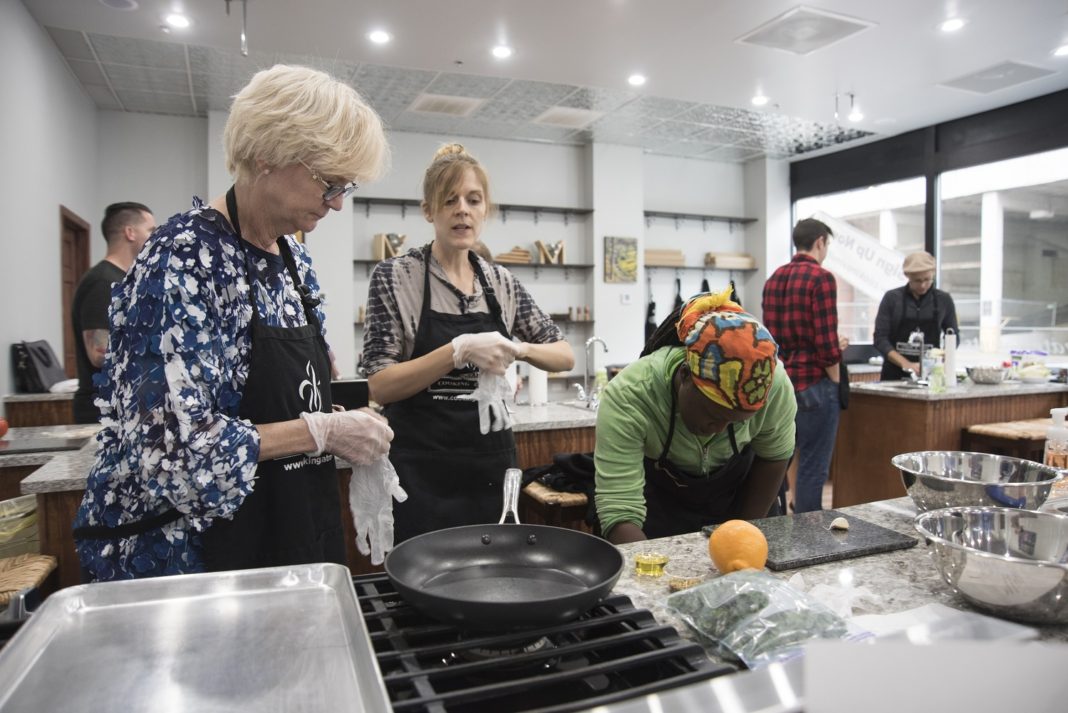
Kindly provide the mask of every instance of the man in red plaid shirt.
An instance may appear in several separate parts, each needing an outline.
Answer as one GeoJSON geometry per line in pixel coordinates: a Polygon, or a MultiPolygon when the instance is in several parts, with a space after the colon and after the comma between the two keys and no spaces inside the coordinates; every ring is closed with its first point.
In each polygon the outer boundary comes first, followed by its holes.
{"type": "Polygon", "coordinates": [[[822,222],[812,218],[799,221],[792,232],[796,252],[789,263],[778,268],[765,283],[762,303],[764,323],[779,344],[780,356],[793,383],[797,400],[796,443],[799,459],[793,504],[796,512],[821,510],[822,487],[827,479],[838,424],[840,407],[838,387],[841,352],[838,333],[836,282],[834,276],[821,266],[827,255],[832,230],[822,222]]]}

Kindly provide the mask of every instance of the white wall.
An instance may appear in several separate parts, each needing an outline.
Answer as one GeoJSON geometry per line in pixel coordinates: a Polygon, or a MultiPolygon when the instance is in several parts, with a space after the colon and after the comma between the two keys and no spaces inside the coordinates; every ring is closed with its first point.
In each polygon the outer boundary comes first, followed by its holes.
{"type": "MultiPolygon", "coordinates": [[[[655,320],[658,324],[673,310],[676,292],[675,279],[679,281],[678,291],[684,301],[701,290],[703,280],[707,280],[711,290],[723,289],[734,278],[744,305],[749,306],[743,287],[745,273],[703,267],[705,254],[709,252],[746,252],[744,225],[711,221],[678,220],[652,218],[645,221],[645,247],[656,249],[680,249],[685,257],[686,269],[646,268],[643,293],[646,309],[650,298],[655,305],[655,320]]],[[[743,165],[645,154],[643,158],[644,210],[652,211],[739,217],[747,217],[744,197],[743,165]]]]}
{"type": "Polygon", "coordinates": [[[745,210],[747,216],[757,218],[757,222],[748,225],[746,229],[746,243],[748,250],[756,260],[758,270],[747,274],[745,281],[746,300],[744,304],[745,308],[757,317],[762,318],[761,302],[763,285],[769,275],[776,269],[790,260],[792,252],[792,233],[789,179],[789,164],[784,161],[760,159],[745,163],[744,176],[745,210]]]}
{"type": "Polygon", "coordinates": [[[157,222],[161,224],[174,214],[188,210],[195,194],[207,201],[215,196],[207,194],[208,180],[206,144],[208,127],[206,119],[164,116],[100,110],[97,114],[99,147],[97,173],[96,207],[90,218],[94,232],[92,247],[93,263],[106,254],[106,244],[99,233],[98,224],[107,205],[121,201],[141,202],[152,209],[157,222]]]}
{"type": "Polygon", "coordinates": [[[97,114],[92,104],[63,61],[51,40],[29,15],[20,1],[2,0],[0,8],[0,88],[4,109],[0,116],[0,151],[5,169],[0,175],[0,192],[7,206],[0,245],[4,257],[0,264],[0,279],[6,302],[0,318],[0,394],[14,392],[9,345],[16,340],[47,339],[61,358],[63,339],[60,270],[60,204],[92,224],[96,221],[97,114]]]}

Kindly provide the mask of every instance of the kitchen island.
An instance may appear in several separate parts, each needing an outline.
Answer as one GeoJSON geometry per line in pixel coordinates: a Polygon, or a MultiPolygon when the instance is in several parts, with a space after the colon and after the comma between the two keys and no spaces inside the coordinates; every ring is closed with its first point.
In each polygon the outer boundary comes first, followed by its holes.
{"type": "MultiPolygon", "coordinates": [[[[928,604],[939,603],[958,610],[975,611],[945,585],[927,551],[927,547],[912,525],[916,510],[909,497],[889,500],[843,508],[839,511],[848,518],[855,517],[919,539],[919,543],[913,548],[778,572],[768,570],[770,574],[784,580],[800,574],[807,592],[817,585],[841,587],[844,582],[870,590],[875,597],[856,599],[853,615],[898,613],[928,604]]],[[[678,713],[745,713],[753,711],[784,713],[803,710],[803,661],[796,660],[749,672],[710,680],[605,707],[605,713],[655,713],[663,710],[678,713]]],[[[613,592],[627,595],[638,607],[649,609],[659,622],[673,626],[682,637],[701,643],[689,626],[667,608],[665,601],[670,592],[665,578],[656,579],[635,576],[634,554],[652,548],[673,560],[708,561],[709,577],[717,576],[707,554],[707,538],[698,533],[618,546],[625,554],[625,569],[613,592]]],[[[1060,625],[1031,625],[1038,631],[1038,641],[1061,645],[1068,644],[1068,624],[1060,625]]],[[[720,663],[720,658],[706,648],[708,658],[720,663]]],[[[1068,656],[1068,646],[1064,646],[1061,658],[1068,656]]]]}
{"type": "Polygon", "coordinates": [[[1010,382],[994,385],[976,385],[970,381],[939,394],[902,382],[851,383],[849,407],[842,412],[831,467],[834,508],[894,498],[906,495],[898,472],[889,462],[894,455],[908,452],[930,450],[960,450],[962,429],[977,424],[1020,420],[1048,416],[1051,408],[1068,405],[1068,385],[1056,383],[1034,384],[1010,382]]]}
{"type": "MultiPolygon", "coordinates": [[[[96,442],[92,440],[79,450],[55,455],[40,455],[30,466],[39,466],[20,483],[21,494],[35,494],[37,498],[41,553],[57,557],[58,587],[80,584],[80,569],[71,534],[73,520],[82,498],[88,474],[95,460],[96,442]]],[[[520,467],[550,462],[552,454],[559,452],[593,450],[593,434],[596,417],[594,411],[565,404],[552,404],[538,407],[515,406],[513,416],[520,467]]],[[[351,466],[340,459],[337,463],[349,568],[355,574],[378,570],[355,547],[355,529],[348,506],[348,482],[351,475],[351,466]]],[[[11,457],[32,458],[28,455],[11,457]]]]}

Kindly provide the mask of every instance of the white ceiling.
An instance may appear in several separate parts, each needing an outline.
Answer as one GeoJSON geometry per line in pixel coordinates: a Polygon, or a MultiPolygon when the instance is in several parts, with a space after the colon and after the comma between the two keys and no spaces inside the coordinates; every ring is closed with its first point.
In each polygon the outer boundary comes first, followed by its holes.
{"type": "MultiPolygon", "coordinates": [[[[805,55],[739,42],[742,37],[800,5],[790,0],[337,0],[247,0],[249,57],[240,55],[242,0],[232,0],[228,17],[225,0],[139,0],[137,10],[121,11],[104,6],[119,0],[21,0],[45,29],[100,108],[195,116],[227,107],[228,99],[255,70],[279,61],[313,64],[353,83],[394,130],[581,144],[593,140],[640,146],[650,152],[738,162],[761,156],[792,158],[969,115],[1068,87],[1068,58],[1053,58],[1051,51],[1068,39],[1068,5],[1062,0],[815,0],[806,7],[862,21],[867,28],[805,55]],[[427,93],[482,99],[480,107],[464,118],[410,111],[413,100],[427,93]],[[560,106],[599,112],[600,118],[578,129],[533,123],[544,111],[560,106]],[[999,68],[984,78],[995,83],[1035,77],[985,94],[944,85],[977,86],[960,78],[1007,62],[1017,65],[1012,73],[999,68]],[[186,30],[160,31],[163,16],[173,9],[184,9],[194,23],[186,30]],[[961,31],[945,36],[936,26],[951,15],[969,21],[961,31]],[[365,37],[374,28],[385,28],[395,36],[390,45],[374,46],[365,37]],[[490,48],[500,41],[514,46],[516,55],[504,62],[491,57],[490,48]],[[855,124],[846,120],[851,92],[865,117],[855,124]],[[630,88],[625,79],[637,71],[649,77],[644,88],[630,88]],[[754,108],[749,99],[759,91],[772,99],[768,107],[754,108]],[[834,116],[836,94],[841,118],[834,116]]],[[[805,40],[804,26],[792,38],[805,40]]]]}

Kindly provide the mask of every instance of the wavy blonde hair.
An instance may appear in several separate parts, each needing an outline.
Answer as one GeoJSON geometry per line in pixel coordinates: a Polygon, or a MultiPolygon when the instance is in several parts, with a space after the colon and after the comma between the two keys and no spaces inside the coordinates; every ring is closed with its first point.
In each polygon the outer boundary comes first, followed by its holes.
{"type": "Polygon", "coordinates": [[[256,171],[256,163],[261,160],[270,166],[284,166],[302,161],[324,175],[362,183],[377,179],[389,164],[389,148],[379,116],[363,100],[355,89],[323,72],[300,66],[276,65],[254,75],[248,84],[235,96],[223,134],[227,168],[237,181],[248,180],[256,171]]]}
{"type": "Polygon", "coordinates": [[[423,209],[432,216],[444,203],[455,186],[461,179],[465,170],[472,169],[483,186],[483,195],[488,217],[492,212],[494,207],[490,197],[490,191],[488,177],[484,169],[477,159],[467,152],[463,145],[456,143],[442,145],[437,151],[425,173],[423,184],[423,209]]]}

